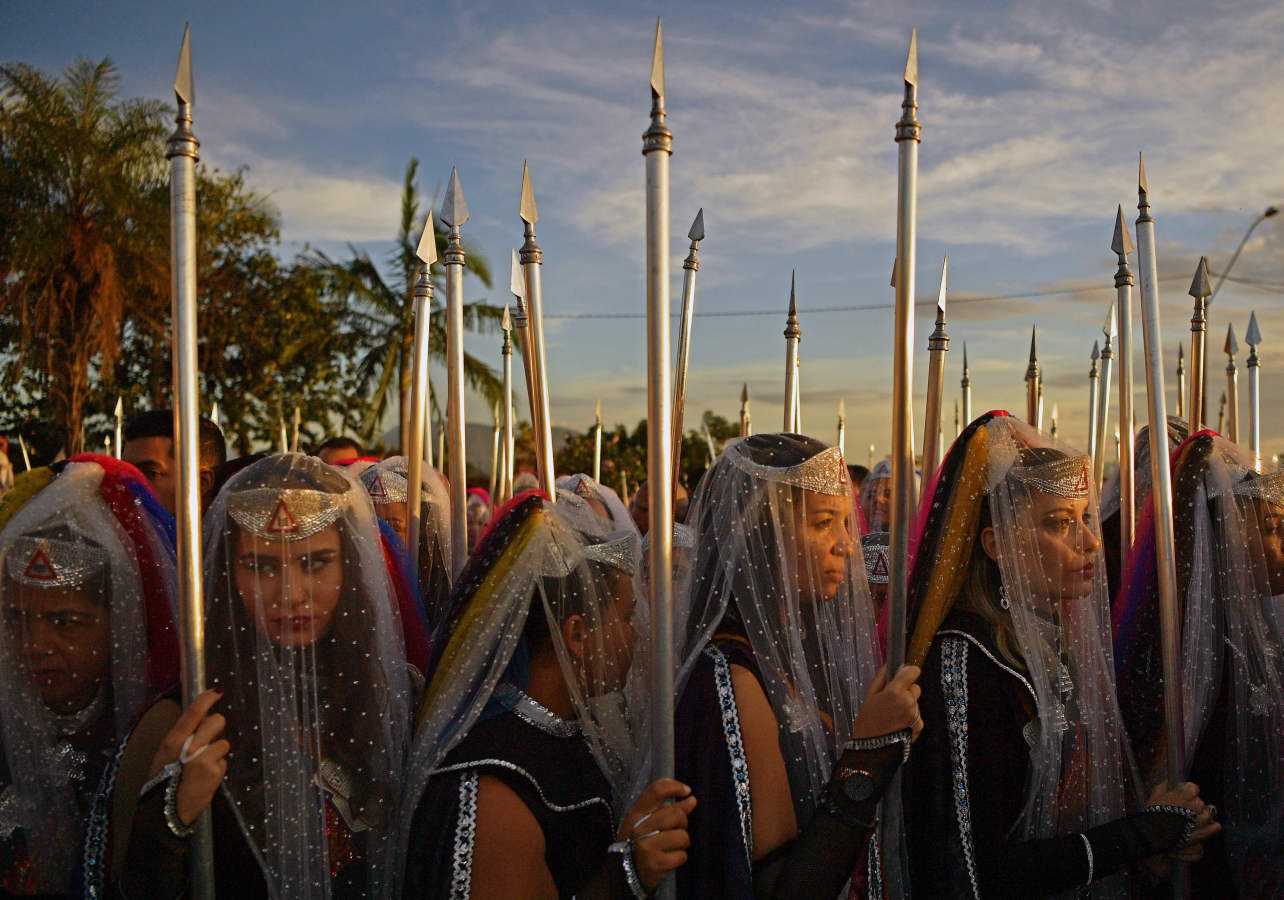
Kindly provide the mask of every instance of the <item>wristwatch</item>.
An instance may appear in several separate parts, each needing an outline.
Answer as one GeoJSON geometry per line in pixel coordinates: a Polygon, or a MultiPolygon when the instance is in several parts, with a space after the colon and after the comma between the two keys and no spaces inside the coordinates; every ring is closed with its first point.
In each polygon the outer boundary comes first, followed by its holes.
{"type": "Polygon", "coordinates": [[[871,798],[876,788],[876,783],[871,773],[864,769],[841,766],[835,771],[835,777],[839,780],[843,795],[852,802],[861,803],[871,798]]]}

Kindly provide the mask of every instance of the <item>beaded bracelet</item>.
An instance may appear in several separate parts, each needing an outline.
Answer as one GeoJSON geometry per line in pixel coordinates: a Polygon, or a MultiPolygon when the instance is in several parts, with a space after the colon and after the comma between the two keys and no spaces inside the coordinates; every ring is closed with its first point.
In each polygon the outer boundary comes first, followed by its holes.
{"type": "Polygon", "coordinates": [[[608,846],[608,853],[619,854],[626,882],[636,900],[646,900],[648,894],[641,883],[637,875],[633,858],[633,846],[631,841],[618,841],[608,846]]]}
{"type": "Polygon", "coordinates": [[[176,796],[181,777],[181,768],[179,773],[170,776],[166,783],[163,808],[165,821],[171,833],[180,838],[188,838],[194,831],[194,825],[188,825],[184,824],[178,814],[176,804],[176,796]]]}

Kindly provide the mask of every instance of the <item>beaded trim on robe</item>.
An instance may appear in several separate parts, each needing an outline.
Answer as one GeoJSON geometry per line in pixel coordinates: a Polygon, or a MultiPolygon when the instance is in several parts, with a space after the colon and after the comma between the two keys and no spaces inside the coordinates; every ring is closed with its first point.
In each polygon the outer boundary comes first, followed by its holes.
{"type": "Polygon", "coordinates": [[[579,735],[581,730],[579,721],[562,718],[523,692],[518,691],[518,698],[511,711],[520,719],[530,725],[555,737],[565,738],[579,735]]]}
{"type": "Polygon", "coordinates": [[[965,862],[973,897],[980,898],[970,813],[971,805],[967,764],[968,728],[968,703],[967,670],[968,642],[963,638],[951,635],[944,638],[941,645],[942,669],[942,690],[946,708],[947,728],[950,750],[954,805],[965,862]]]}
{"type": "Polygon", "coordinates": [[[712,645],[704,651],[714,663],[714,681],[718,697],[724,733],[730,761],[743,842],[749,865],[752,871],[753,853],[752,813],[749,774],[729,665],[723,653],[712,645]]]}
{"type": "Polygon", "coordinates": [[[479,772],[464,773],[459,784],[459,808],[453,852],[451,891],[451,900],[466,900],[470,896],[471,876],[477,819],[477,798],[479,779],[479,772]]]}

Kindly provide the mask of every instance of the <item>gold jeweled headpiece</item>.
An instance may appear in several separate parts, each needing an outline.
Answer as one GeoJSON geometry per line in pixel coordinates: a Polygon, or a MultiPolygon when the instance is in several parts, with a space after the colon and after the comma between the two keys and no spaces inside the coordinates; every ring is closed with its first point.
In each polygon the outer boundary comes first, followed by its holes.
{"type": "Polygon", "coordinates": [[[768,481],[785,483],[810,491],[835,496],[844,496],[850,493],[850,479],[839,447],[829,447],[799,464],[785,467],[775,467],[763,465],[751,460],[738,444],[728,448],[733,461],[742,471],[768,481]]]}
{"type": "Polygon", "coordinates": [[[258,537],[268,540],[296,541],[310,537],[324,530],[339,518],[346,503],[345,495],[304,488],[264,488],[248,489],[231,494],[227,501],[228,515],[239,525],[258,537]]]}
{"type": "Polygon", "coordinates": [[[6,559],[6,566],[9,576],[20,585],[44,588],[78,588],[103,571],[108,560],[105,551],[95,544],[54,538],[23,536],[14,539],[6,559]]]}
{"type": "Polygon", "coordinates": [[[406,474],[390,467],[373,466],[360,473],[360,479],[373,503],[377,505],[407,502],[408,496],[408,479],[406,474]]]}
{"type": "Polygon", "coordinates": [[[868,583],[875,584],[888,584],[890,575],[889,562],[889,534],[885,532],[873,532],[862,536],[862,547],[868,583]]]}
{"type": "Polygon", "coordinates": [[[1031,466],[1016,465],[1010,469],[1008,475],[1039,490],[1069,499],[1082,499],[1088,497],[1090,486],[1089,468],[1092,464],[1088,456],[1068,456],[1031,466]]]}

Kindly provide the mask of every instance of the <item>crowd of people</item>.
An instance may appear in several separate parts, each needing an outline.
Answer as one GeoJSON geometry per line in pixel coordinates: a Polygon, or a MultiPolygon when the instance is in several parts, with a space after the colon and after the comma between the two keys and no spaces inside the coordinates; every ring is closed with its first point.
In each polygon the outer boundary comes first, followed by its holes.
{"type": "Polygon", "coordinates": [[[217,897],[642,898],[672,880],[680,898],[1163,896],[1180,877],[1200,896],[1284,896],[1284,474],[1259,474],[1246,452],[1218,435],[1172,423],[1184,745],[1190,781],[1170,783],[1163,703],[1157,550],[1147,477],[1133,479],[1139,524],[1130,550],[1119,544],[1118,483],[1097,491],[1089,459],[1004,412],[987,413],[965,427],[936,472],[924,472],[911,543],[906,666],[886,668],[890,465],[847,466],[839,449],[803,434],[758,434],[730,441],[695,485],[674,492],[674,777],[652,777],[653,653],[646,484],[626,498],[582,473],[562,473],[552,500],[524,472],[499,508],[481,487],[467,491],[467,563],[452,572],[451,497],[442,474],[425,464],[414,511],[406,456],[372,459],[350,438],[329,439],[313,453],[228,458],[219,426],[200,420],[205,693],[183,698],[175,517],[176,464],[172,412],[158,409],[127,422],[119,458],[86,452],[0,482],[0,896],[167,898],[190,896],[209,878],[217,897]]]}

